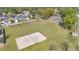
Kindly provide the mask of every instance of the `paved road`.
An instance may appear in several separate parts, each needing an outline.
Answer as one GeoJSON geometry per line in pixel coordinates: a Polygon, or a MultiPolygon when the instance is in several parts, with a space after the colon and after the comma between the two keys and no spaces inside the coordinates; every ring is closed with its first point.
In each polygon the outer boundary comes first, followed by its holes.
{"type": "Polygon", "coordinates": [[[78,35],[77,40],[77,44],[79,48],[79,19],[78,17],[77,28],[78,35]]]}
{"type": "Polygon", "coordinates": [[[79,19],[78,21],[77,29],[78,33],[78,41],[79,39],[79,19]]]}

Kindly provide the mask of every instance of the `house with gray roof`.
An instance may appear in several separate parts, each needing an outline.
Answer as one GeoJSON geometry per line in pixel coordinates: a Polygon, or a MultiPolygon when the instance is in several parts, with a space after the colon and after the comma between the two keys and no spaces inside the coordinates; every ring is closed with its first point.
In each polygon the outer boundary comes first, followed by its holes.
{"type": "Polygon", "coordinates": [[[62,19],[60,15],[54,15],[48,18],[50,19],[47,20],[51,20],[56,23],[59,23],[62,19]]]}

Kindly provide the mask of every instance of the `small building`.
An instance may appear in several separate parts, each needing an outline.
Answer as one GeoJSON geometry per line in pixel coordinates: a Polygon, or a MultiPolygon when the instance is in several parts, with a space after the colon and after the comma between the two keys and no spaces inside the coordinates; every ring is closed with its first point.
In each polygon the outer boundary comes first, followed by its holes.
{"type": "Polygon", "coordinates": [[[6,15],[2,15],[0,18],[3,20],[8,20],[8,16],[6,15]]]}
{"type": "Polygon", "coordinates": [[[7,20],[5,20],[1,22],[1,25],[5,26],[9,26],[9,21],[7,20]]]}
{"type": "Polygon", "coordinates": [[[50,19],[47,20],[51,20],[56,23],[59,23],[62,19],[60,15],[58,16],[59,15],[55,15],[48,18],[50,19]]]}
{"type": "Polygon", "coordinates": [[[24,13],[27,17],[29,15],[29,11],[23,11],[23,15],[24,13]]]}
{"type": "Polygon", "coordinates": [[[27,19],[25,18],[29,17],[25,14],[18,14],[14,17],[17,19],[19,20],[17,21],[23,21],[27,19]]]}
{"type": "Polygon", "coordinates": [[[77,14],[77,17],[79,17],[79,14],[77,14]]]}
{"type": "Polygon", "coordinates": [[[78,32],[73,32],[72,35],[74,37],[78,37],[78,32]]]}

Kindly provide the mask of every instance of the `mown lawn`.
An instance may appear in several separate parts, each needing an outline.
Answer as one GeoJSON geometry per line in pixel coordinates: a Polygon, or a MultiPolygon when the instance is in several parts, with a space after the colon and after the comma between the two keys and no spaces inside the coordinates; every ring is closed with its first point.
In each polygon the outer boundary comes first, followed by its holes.
{"type": "Polygon", "coordinates": [[[68,40],[70,47],[69,48],[70,50],[74,50],[75,46],[75,41],[71,40],[73,39],[68,39],[67,34],[69,33],[67,32],[69,31],[65,30],[56,24],[50,21],[46,20],[41,20],[43,21],[34,22],[30,24],[29,23],[25,24],[18,25],[12,26],[10,26],[6,28],[6,32],[7,32],[9,36],[6,43],[4,48],[0,48],[0,50],[11,51],[18,51],[17,46],[15,40],[15,38],[23,36],[29,34],[36,32],[40,32],[47,37],[47,40],[44,41],[37,44],[38,45],[33,45],[26,48],[22,49],[22,51],[29,51],[27,50],[32,51],[45,51],[49,50],[49,47],[51,44],[59,50],[61,50],[62,44],[64,40],[68,40]]]}

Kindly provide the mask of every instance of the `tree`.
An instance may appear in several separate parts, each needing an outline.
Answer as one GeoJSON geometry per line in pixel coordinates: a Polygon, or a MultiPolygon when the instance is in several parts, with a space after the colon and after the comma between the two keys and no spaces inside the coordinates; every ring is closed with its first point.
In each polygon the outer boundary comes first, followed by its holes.
{"type": "Polygon", "coordinates": [[[38,14],[43,17],[46,18],[47,18],[53,15],[54,13],[54,9],[52,8],[38,8],[37,13],[38,14]]]}
{"type": "Polygon", "coordinates": [[[60,10],[60,15],[61,13],[62,17],[66,17],[64,16],[74,14],[76,13],[76,8],[62,8],[58,9],[60,10]]]}
{"type": "Polygon", "coordinates": [[[14,19],[13,18],[9,18],[9,20],[11,23],[15,23],[14,19]]]}
{"type": "Polygon", "coordinates": [[[57,50],[57,45],[56,44],[53,44],[49,45],[49,51],[57,50]]]}
{"type": "Polygon", "coordinates": [[[69,44],[67,40],[66,40],[62,42],[61,47],[62,45],[62,50],[67,51],[69,47],[69,44]]]}
{"type": "Polygon", "coordinates": [[[0,22],[2,22],[2,19],[0,17],[0,22]]]}
{"type": "Polygon", "coordinates": [[[70,15],[66,15],[63,19],[64,27],[65,28],[71,29],[74,24],[76,23],[77,19],[76,15],[72,15],[74,14],[70,15]]]}
{"type": "Polygon", "coordinates": [[[60,15],[61,13],[63,23],[62,23],[64,27],[64,28],[71,29],[76,22],[77,20],[76,13],[76,9],[74,8],[60,8],[60,15]]]}
{"type": "Polygon", "coordinates": [[[48,16],[48,17],[52,16],[54,12],[53,8],[47,8],[45,12],[46,16],[48,16]]]}

